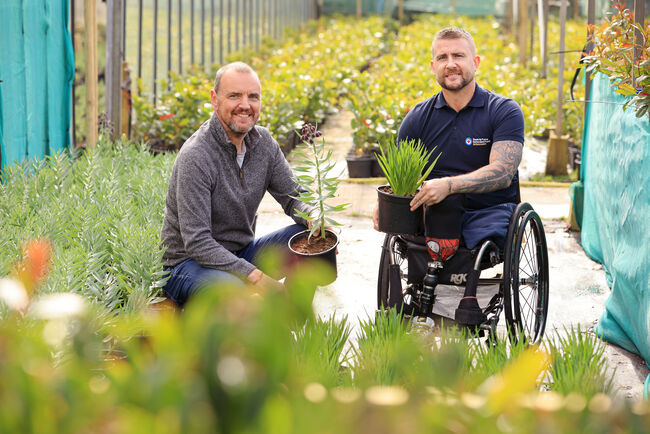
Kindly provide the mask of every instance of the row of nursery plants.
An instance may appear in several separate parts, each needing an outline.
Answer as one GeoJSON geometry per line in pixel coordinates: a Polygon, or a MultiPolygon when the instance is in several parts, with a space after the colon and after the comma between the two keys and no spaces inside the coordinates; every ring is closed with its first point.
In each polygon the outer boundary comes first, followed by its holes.
{"type": "Polygon", "coordinates": [[[64,152],[33,163],[17,164],[4,168],[0,185],[0,211],[2,229],[0,233],[0,276],[8,274],[25,241],[34,238],[47,238],[52,244],[52,266],[49,276],[40,291],[46,293],[66,291],[83,295],[105,306],[112,311],[141,310],[158,294],[162,285],[163,270],[161,261],[160,236],[168,180],[173,162],[174,155],[154,156],[143,147],[119,143],[112,145],[103,138],[99,145],[73,155],[64,152]]]}
{"type": "MultiPolygon", "coordinates": [[[[42,240],[28,244],[21,252],[22,259],[14,266],[10,277],[0,279],[0,299],[5,306],[0,325],[2,351],[0,401],[0,428],[4,432],[135,432],[350,433],[401,432],[407,430],[469,432],[644,432],[650,422],[650,405],[646,402],[631,404],[611,399],[611,376],[605,371],[604,348],[597,338],[580,330],[562,331],[543,346],[529,347],[522,343],[508,346],[505,340],[489,345],[455,329],[444,329],[436,336],[414,333],[396,310],[361,322],[355,341],[350,323],[346,317],[321,319],[313,315],[312,300],[316,270],[305,267],[295,274],[287,294],[269,292],[260,298],[256,288],[210,288],[197,295],[180,315],[170,311],[110,312],[90,298],[58,287],[58,293],[40,294],[39,284],[48,284],[49,244],[42,240]]],[[[51,254],[55,261],[58,254],[55,247],[51,254]]]]}
{"type": "MultiPolygon", "coordinates": [[[[487,89],[516,100],[522,108],[526,125],[526,134],[542,136],[554,127],[556,109],[558,65],[557,55],[550,53],[546,79],[541,78],[541,58],[537,55],[538,47],[525,65],[518,64],[518,47],[511,41],[511,37],[503,34],[501,25],[492,17],[472,18],[460,16],[436,15],[427,14],[420,16],[408,26],[401,27],[388,53],[377,60],[349,86],[348,101],[355,118],[352,124],[356,153],[366,153],[393,139],[404,117],[414,105],[434,95],[440,88],[430,68],[432,38],[439,29],[449,26],[458,26],[464,28],[473,35],[481,61],[476,77],[479,84],[487,89]]],[[[571,98],[569,89],[585,39],[585,24],[571,20],[567,25],[567,46],[574,51],[575,62],[567,61],[564,76],[563,134],[569,134],[574,141],[578,142],[581,136],[583,104],[566,101],[571,98]]],[[[549,22],[549,52],[557,51],[559,26],[556,22],[549,22]]],[[[574,92],[576,96],[581,94],[579,81],[574,92]]]]}
{"type": "MultiPolygon", "coordinates": [[[[291,134],[305,122],[321,123],[338,105],[340,95],[346,93],[346,87],[352,77],[372,59],[381,55],[389,45],[394,33],[390,28],[392,20],[376,16],[358,20],[347,18],[334,18],[309,22],[296,31],[289,31],[282,43],[267,38],[258,51],[244,51],[230,55],[228,61],[246,61],[259,74],[263,91],[263,109],[258,123],[268,128],[279,141],[285,143],[297,139],[291,134]]],[[[178,149],[182,144],[212,113],[208,92],[213,86],[215,69],[209,72],[195,69],[181,75],[170,73],[170,79],[162,84],[163,92],[155,105],[150,96],[142,91],[141,82],[132,99],[136,115],[133,131],[133,140],[150,142],[157,149],[178,149]]]]}

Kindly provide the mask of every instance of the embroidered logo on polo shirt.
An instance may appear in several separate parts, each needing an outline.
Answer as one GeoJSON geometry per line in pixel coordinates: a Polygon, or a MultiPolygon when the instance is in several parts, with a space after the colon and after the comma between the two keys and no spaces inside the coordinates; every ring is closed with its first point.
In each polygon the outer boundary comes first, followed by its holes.
{"type": "Polygon", "coordinates": [[[468,146],[482,146],[486,145],[490,143],[490,139],[488,138],[475,138],[467,137],[465,140],[465,144],[468,146]]]}

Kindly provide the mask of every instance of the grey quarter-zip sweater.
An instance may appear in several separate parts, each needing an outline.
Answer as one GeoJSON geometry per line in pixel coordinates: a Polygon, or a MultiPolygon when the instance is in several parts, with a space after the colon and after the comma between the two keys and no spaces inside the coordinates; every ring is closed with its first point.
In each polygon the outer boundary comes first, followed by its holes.
{"type": "Polygon", "coordinates": [[[254,240],[254,226],[258,208],[266,190],[270,193],[296,223],[307,225],[306,221],[296,215],[295,209],[308,213],[312,208],[295,198],[298,187],[293,173],[278,144],[266,128],[255,126],[244,138],[246,152],[241,169],[236,160],[236,147],[230,140],[216,115],[210,117],[183,145],[176,158],[170,178],[161,235],[164,248],[163,261],[166,266],[173,267],[191,257],[204,267],[217,269],[232,273],[243,279],[257,267],[235,254],[254,240]]]}

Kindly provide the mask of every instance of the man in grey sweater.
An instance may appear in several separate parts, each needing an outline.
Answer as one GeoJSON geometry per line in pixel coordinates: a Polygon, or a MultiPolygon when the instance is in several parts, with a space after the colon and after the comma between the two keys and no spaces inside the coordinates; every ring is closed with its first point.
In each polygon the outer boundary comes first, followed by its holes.
{"type": "Polygon", "coordinates": [[[281,285],[276,279],[283,276],[271,277],[256,267],[257,254],[263,248],[274,246],[287,251],[288,238],[306,228],[307,222],[296,215],[295,209],[310,213],[310,207],[295,199],[297,186],[292,172],[277,143],[266,129],[255,125],[260,115],[261,87],[257,74],[247,65],[239,61],[222,67],[216,74],[214,89],[210,92],[214,113],[183,145],[175,161],[170,179],[161,235],[165,250],[163,260],[170,277],[164,288],[165,295],[181,305],[205,283],[218,281],[242,284],[246,282],[280,289],[281,285]],[[254,231],[257,209],[267,190],[296,223],[255,240],[254,231]]]}

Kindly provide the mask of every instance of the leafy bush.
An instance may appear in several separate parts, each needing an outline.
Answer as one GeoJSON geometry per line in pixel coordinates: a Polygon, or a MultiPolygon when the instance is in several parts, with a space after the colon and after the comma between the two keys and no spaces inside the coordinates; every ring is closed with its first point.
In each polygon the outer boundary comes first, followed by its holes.
{"type": "Polygon", "coordinates": [[[153,150],[178,150],[186,139],[198,129],[211,115],[210,90],[213,86],[213,81],[202,70],[195,68],[182,75],[171,72],[169,81],[163,80],[161,86],[164,90],[155,106],[149,96],[143,93],[142,80],[137,81],[137,91],[133,93],[133,107],[138,119],[133,125],[133,136],[135,140],[149,143],[153,150]]]}
{"type": "Polygon", "coordinates": [[[599,71],[609,76],[615,91],[624,96],[631,98],[626,101],[624,108],[631,106],[635,107],[636,116],[640,118],[646,115],[650,121],[650,23],[645,23],[645,28],[634,22],[633,13],[622,3],[616,2],[613,6],[618,10],[599,27],[592,26],[588,29],[592,36],[594,47],[591,53],[584,59],[590,64],[589,69],[594,72],[599,71]],[[638,58],[634,59],[635,32],[640,35],[641,41],[638,58]]]}

